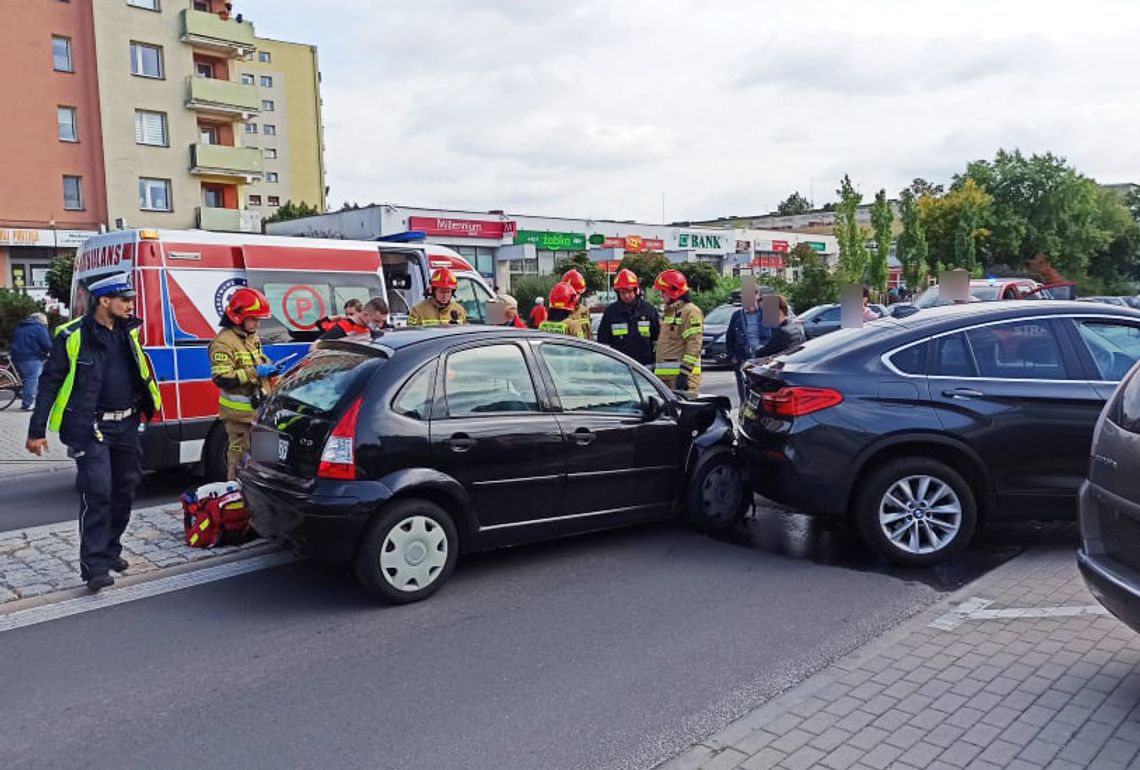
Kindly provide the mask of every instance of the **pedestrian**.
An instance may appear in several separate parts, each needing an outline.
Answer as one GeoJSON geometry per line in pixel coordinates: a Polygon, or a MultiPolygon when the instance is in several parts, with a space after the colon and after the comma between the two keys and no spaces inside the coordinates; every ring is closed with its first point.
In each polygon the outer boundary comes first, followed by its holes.
{"type": "Polygon", "coordinates": [[[544,304],[545,300],[543,297],[536,297],[534,301],[534,305],[531,310],[529,316],[529,328],[536,329],[540,328],[541,324],[547,320],[548,316],[548,311],[544,304]]]}
{"type": "Polygon", "coordinates": [[[585,278],[578,270],[571,268],[563,274],[561,282],[570,286],[576,294],[574,317],[583,323],[587,339],[592,339],[592,329],[589,311],[584,300],[587,289],[587,284],[585,278]]]}
{"type": "Polygon", "coordinates": [[[862,317],[864,322],[878,320],[880,316],[874,309],[870,307],[870,291],[868,287],[864,286],[862,290],[863,300],[863,304],[862,317]]]}
{"type": "Polygon", "coordinates": [[[96,592],[115,583],[110,571],[122,573],[130,566],[122,556],[121,538],[129,522],[135,489],[141,478],[139,437],[140,415],[150,418],[161,409],[161,395],[139,341],[141,321],[132,316],[136,294],[126,273],[117,273],[89,284],[88,291],[93,304],[89,313],[66,324],[58,330],[40,379],[25,446],[32,454],[41,455],[48,449],[46,430],[57,432],[77,466],[76,487],[80,495],[80,573],[89,590],[96,592]]]}
{"type": "Polygon", "coordinates": [[[503,294],[499,294],[498,299],[505,304],[505,312],[506,318],[505,322],[500,325],[511,327],[524,329],[528,327],[522,320],[519,314],[517,299],[511,295],[503,294]]]}
{"type": "Polygon", "coordinates": [[[579,295],[570,284],[560,283],[553,287],[550,294],[549,311],[549,318],[540,325],[539,330],[547,333],[567,335],[587,340],[588,321],[584,322],[575,315],[579,295]]]}
{"type": "Polygon", "coordinates": [[[786,299],[781,295],[777,295],[778,303],[778,325],[771,329],[771,335],[767,342],[755,353],[755,358],[764,358],[776,355],[804,343],[805,335],[802,326],[799,322],[789,319],[786,299]]]}
{"type": "Polygon", "coordinates": [[[30,315],[19,323],[14,334],[10,353],[12,361],[22,381],[21,406],[25,412],[33,409],[40,376],[44,363],[52,348],[52,343],[47,324],[47,316],[40,311],[30,315]]]}
{"type": "Polygon", "coordinates": [[[413,306],[408,317],[408,326],[431,327],[466,324],[467,316],[464,307],[453,299],[454,292],[458,285],[457,280],[450,269],[442,267],[434,270],[430,277],[430,292],[427,298],[413,306]]]}
{"type": "Polygon", "coordinates": [[[758,302],[758,296],[755,292],[745,298],[741,308],[737,309],[730,319],[726,333],[725,341],[727,354],[733,367],[739,398],[743,402],[746,383],[742,368],[743,363],[753,358],[756,352],[771,336],[771,330],[763,325],[763,314],[758,302]]]}
{"type": "Polygon", "coordinates": [[[654,345],[660,333],[660,318],[656,309],[642,298],[637,274],[628,269],[621,269],[615,277],[613,285],[619,299],[605,309],[600,322],[598,332],[598,341],[615,349],[646,366],[654,364],[654,345]]]}
{"type": "Polygon", "coordinates": [[[371,331],[382,331],[394,328],[389,321],[390,311],[389,306],[385,299],[378,297],[374,297],[364,304],[362,311],[362,319],[371,331]]]}
{"type": "Polygon", "coordinates": [[[657,275],[654,286],[663,296],[666,302],[660,335],[657,343],[655,373],[667,387],[689,396],[696,396],[699,391],[701,376],[701,353],[703,345],[703,313],[691,300],[687,279],[678,269],[668,269],[657,275]]]}
{"type": "Polygon", "coordinates": [[[227,480],[234,480],[239,462],[249,449],[255,410],[269,391],[277,368],[264,353],[257,333],[261,320],[270,317],[269,301],[261,292],[252,288],[240,287],[231,297],[220,322],[221,330],[208,347],[212,381],[219,389],[219,412],[227,437],[227,480]]]}

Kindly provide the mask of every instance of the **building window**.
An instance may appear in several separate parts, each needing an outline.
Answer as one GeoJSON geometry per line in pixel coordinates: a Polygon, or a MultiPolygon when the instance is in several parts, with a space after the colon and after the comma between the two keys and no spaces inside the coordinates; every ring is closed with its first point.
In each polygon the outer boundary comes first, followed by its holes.
{"type": "Polygon", "coordinates": [[[137,76],[160,79],[164,77],[162,51],[161,47],[132,42],[130,46],[132,74],[137,76]]]}
{"type": "Polygon", "coordinates": [[[262,196],[258,194],[252,194],[248,196],[248,205],[260,207],[262,204],[262,196]]]}
{"type": "Polygon", "coordinates": [[[195,74],[199,77],[208,79],[212,79],[215,77],[213,64],[209,62],[195,62],[195,74]]]}
{"type": "Polygon", "coordinates": [[[273,100],[261,100],[261,110],[264,112],[271,112],[275,111],[275,104],[273,100]]]}
{"type": "Polygon", "coordinates": [[[199,125],[200,139],[200,143],[210,145],[220,145],[220,132],[218,126],[203,125],[199,125]]]}
{"type": "Polygon", "coordinates": [[[71,107],[65,107],[61,106],[57,108],[58,126],[58,137],[60,141],[71,142],[78,142],[76,109],[71,107]]]}
{"type": "Polygon", "coordinates": [[[260,83],[261,87],[272,88],[273,86],[273,78],[270,76],[262,75],[260,78],[260,83]]]}
{"type": "Polygon", "coordinates": [[[205,12],[210,12],[210,5],[209,0],[193,0],[193,6],[194,10],[205,12]]]}
{"type": "Polygon", "coordinates": [[[277,159],[278,153],[275,148],[265,148],[263,151],[263,157],[266,159],[277,159]]]}
{"type": "Polygon", "coordinates": [[[270,52],[266,51],[260,51],[258,54],[259,61],[262,63],[270,63],[272,60],[270,52]]]}
{"type": "Polygon", "coordinates": [[[128,5],[139,8],[154,11],[160,11],[159,0],[127,0],[128,5]]]}
{"type": "Polygon", "coordinates": [[[139,178],[140,209],[146,211],[172,211],[171,197],[171,182],[168,180],[148,178],[139,178]]]}
{"type": "Polygon", "coordinates": [[[247,134],[258,134],[258,127],[257,123],[244,123],[244,132],[247,134]]]}
{"type": "Polygon", "coordinates": [[[224,195],[224,187],[213,185],[207,186],[203,185],[203,194],[204,206],[208,208],[225,208],[224,195]]]}
{"type": "Polygon", "coordinates": [[[164,147],[168,145],[167,117],[165,113],[137,110],[135,122],[136,136],[136,143],[142,145],[160,146],[164,147]]]}
{"type": "Polygon", "coordinates": [[[57,36],[53,36],[52,41],[53,67],[56,71],[67,72],[74,72],[73,68],[70,38],[57,36]]]}
{"type": "Polygon", "coordinates": [[[263,127],[263,134],[270,136],[276,136],[276,128],[275,124],[265,124],[263,127]]]}
{"type": "Polygon", "coordinates": [[[268,196],[267,201],[268,199],[268,206],[273,207],[278,207],[280,204],[280,200],[279,196],[268,196]]]}
{"type": "Polygon", "coordinates": [[[77,176],[63,176],[64,206],[65,210],[83,210],[84,206],[81,181],[81,177],[77,176]]]}
{"type": "Polygon", "coordinates": [[[253,74],[243,73],[241,76],[241,83],[245,85],[255,85],[255,78],[253,74]]]}
{"type": "Polygon", "coordinates": [[[275,183],[279,182],[279,176],[278,172],[266,172],[265,178],[266,182],[275,183]]]}

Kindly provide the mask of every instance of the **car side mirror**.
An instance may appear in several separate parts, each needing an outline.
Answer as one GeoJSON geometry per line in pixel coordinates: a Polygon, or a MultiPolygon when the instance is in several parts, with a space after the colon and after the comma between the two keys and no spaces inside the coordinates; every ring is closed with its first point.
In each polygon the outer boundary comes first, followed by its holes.
{"type": "Polygon", "coordinates": [[[644,421],[651,422],[659,418],[664,411],[664,403],[656,396],[650,394],[642,404],[642,413],[644,421]]]}

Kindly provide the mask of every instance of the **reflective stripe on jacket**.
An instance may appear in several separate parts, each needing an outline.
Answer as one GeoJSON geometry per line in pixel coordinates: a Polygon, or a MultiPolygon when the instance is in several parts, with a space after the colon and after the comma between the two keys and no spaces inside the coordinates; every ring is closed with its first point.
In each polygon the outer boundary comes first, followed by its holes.
{"type": "Polygon", "coordinates": [[[448,305],[440,307],[434,299],[428,298],[418,303],[411,308],[408,318],[408,325],[415,327],[432,327],[444,325],[461,324],[467,324],[467,316],[465,308],[459,303],[453,300],[448,305]],[[457,313],[453,321],[452,313],[457,313]]]}
{"type": "Polygon", "coordinates": [[[554,334],[558,334],[577,337],[583,339],[588,339],[581,320],[570,316],[562,321],[545,321],[539,326],[539,331],[554,334]]]}
{"type": "Polygon", "coordinates": [[[236,327],[227,327],[222,330],[210,344],[208,350],[211,368],[211,377],[219,387],[219,412],[223,419],[251,420],[254,409],[254,398],[264,394],[265,389],[256,369],[259,364],[272,363],[263,351],[257,333],[248,334],[236,327]],[[237,382],[223,387],[218,379],[237,382]]]}
{"type": "Polygon", "coordinates": [[[666,306],[657,345],[655,373],[661,376],[682,374],[697,375],[701,373],[700,359],[703,343],[703,312],[692,302],[675,302],[666,306]]]}

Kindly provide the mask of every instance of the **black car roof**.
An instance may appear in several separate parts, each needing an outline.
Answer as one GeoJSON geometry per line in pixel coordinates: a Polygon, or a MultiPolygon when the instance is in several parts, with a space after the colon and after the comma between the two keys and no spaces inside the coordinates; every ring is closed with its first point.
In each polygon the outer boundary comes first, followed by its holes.
{"type": "Polygon", "coordinates": [[[373,337],[363,334],[354,334],[332,341],[340,344],[347,343],[367,346],[391,355],[402,349],[423,344],[438,343],[445,340],[470,339],[525,336],[529,338],[556,338],[567,339],[562,335],[548,334],[532,330],[509,327],[477,325],[445,325],[436,327],[424,328],[403,327],[386,331],[380,335],[373,337]]]}
{"type": "Polygon", "coordinates": [[[1090,307],[1090,303],[1064,300],[1006,300],[1002,301],[973,302],[964,304],[940,306],[925,309],[901,319],[889,318],[875,323],[889,323],[907,330],[915,330],[935,326],[954,326],[956,322],[973,323],[982,323],[1026,316],[1068,315],[1073,314],[1087,315],[1091,313],[1117,315],[1140,320],[1140,311],[1124,307],[1104,304],[1098,307],[1090,307]]]}

